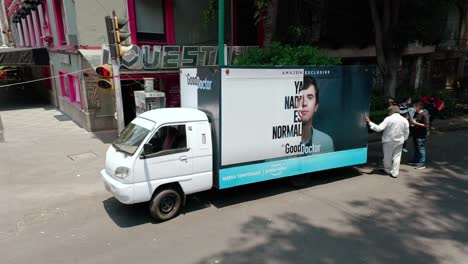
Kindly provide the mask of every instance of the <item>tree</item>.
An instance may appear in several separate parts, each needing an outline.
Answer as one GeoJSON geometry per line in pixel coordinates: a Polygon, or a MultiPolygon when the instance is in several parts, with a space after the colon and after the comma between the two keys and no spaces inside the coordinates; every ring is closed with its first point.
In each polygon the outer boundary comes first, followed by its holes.
{"type": "Polygon", "coordinates": [[[256,9],[254,17],[256,23],[263,23],[264,34],[263,43],[263,47],[269,47],[271,44],[275,35],[276,29],[278,12],[279,0],[254,0],[255,9],[256,9]]]}
{"type": "MultiPolygon", "coordinates": [[[[263,47],[268,47],[271,45],[275,35],[276,30],[279,0],[251,0],[252,5],[255,9],[254,16],[255,24],[263,23],[264,34],[263,39],[263,47]]],[[[209,24],[217,19],[218,0],[208,0],[207,4],[208,4],[207,8],[203,10],[202,14],[204,26],[207,27],[209,24]]]]}
{"type": "Polygon", "coordinates": [[[447,0],[368,0],[374,29],[377,63],[384,79],[384,90],[386,96],[394,97],[398,82],[398,73],[402,56],[402,51],[410,42],[415,41],[428,44],[433,44],[438,42],[445,25],[448,7],[451,1],[447,0]]]}
{"type": "Polygon", "coordinates": [[[369,0],[370,8],[375,31],[375,42],[377,61],[384,80],[384,87],[385,95],[388,96],[394,97],[397,83],[399,65],[401,58],[401,49],[395,42],[396,35],[400,17],[399,18],[400,6],[400,0],[383,0],[383,6],[379,6],[376,0],[369,0]]]}

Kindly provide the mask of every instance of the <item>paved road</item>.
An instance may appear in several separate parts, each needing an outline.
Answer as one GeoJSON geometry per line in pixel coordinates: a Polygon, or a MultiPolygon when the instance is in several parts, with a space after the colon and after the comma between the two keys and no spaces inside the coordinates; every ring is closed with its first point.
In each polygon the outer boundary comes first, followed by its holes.
{"type": "Polygon", "coordinates": [[[120,204],[105,191],[98,175],[104,161],[104,153],[113,136],[113,132],[88,133],[54,109],[46,107],[1,111],[4,142],[0,142],[0,231],[0,254],[2,263],[332,263],[468,263],[468,206],[468,176],[465,172],[468,168],[468,130],[432,134],[429,146],[430,167],[426,170],[418,171],[404,164],[400,178],[396,179],[374,173],[373,167],[381,158],[379,143],[370,144],[370,164],[359,168],[340,169],[314,175],[308,187],[300,189],[291,188],[284,179],[221,191],[206,192],[190,198],[184,213],[172,221],[160,224],[154,223],[148,215],[146,204],[128,206],[120,204]]]}

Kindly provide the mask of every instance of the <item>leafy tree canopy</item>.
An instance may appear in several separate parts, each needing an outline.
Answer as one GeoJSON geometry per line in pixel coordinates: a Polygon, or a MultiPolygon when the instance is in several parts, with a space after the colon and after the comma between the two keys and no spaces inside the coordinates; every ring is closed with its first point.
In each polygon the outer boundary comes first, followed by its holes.
{"type": "Polygon", "coordinates": [[[293,47],[289,45],[283,45],[277,42],[273,42],[271,46],[263,49],[251,49],[244,55],[234,60],[233,64],[236,65],[259,66],[287,66],[312,65],[317,66],[336,65],[341,63],[339,59],[330,57],[324,52],[312,46],[303,46],[293,47]]]}

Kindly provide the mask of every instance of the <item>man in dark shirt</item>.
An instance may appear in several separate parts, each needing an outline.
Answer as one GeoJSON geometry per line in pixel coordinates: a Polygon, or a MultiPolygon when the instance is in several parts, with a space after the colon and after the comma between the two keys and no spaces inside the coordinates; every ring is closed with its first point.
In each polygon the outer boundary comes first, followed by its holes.
{"type": "Polygon", "coordinates": [[[428,113],[424,109],[424,105],[421,101],[417,101],[414,105],[416,112],[414,118],[410,121],[414,125],[413,132],[413,137],[415,149],[413,161],[408,163],[411,165],[415,165],[417,169],[425,169],[426,157],[426,144],[429,125],[429,117],[428,113]]]}

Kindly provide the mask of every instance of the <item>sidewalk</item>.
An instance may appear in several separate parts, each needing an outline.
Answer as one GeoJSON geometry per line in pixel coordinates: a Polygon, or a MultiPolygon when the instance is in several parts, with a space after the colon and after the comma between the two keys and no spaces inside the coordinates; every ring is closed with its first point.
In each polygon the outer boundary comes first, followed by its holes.
{"type": "Polygon", "coordinates": [[[0,211],[5,212],[0,219],[0,240],[10,237],[14,237],[35,224],[46,222],[55,217],[61,216],[71,202],[79,200],[89,202],[100,201],[107,195],[103,187],[99,172],[104,166],[105,154],[109,144],[115,136],[115,131],[107,131],[95,133],[88,132],[81,128],[70,119],[54,108],[49,106],[10,110],[0,110],[0,198],[5,202],[0,205],[0,211]]]}
{"type": "MultiPolygon", "coordinates": [[[[452,131],[464,129],[468,129],[468,115],[463,115],[465,116],[460,116],[448,119],[434,119],[433,124],[431,132],[435,132],[452,131]]],[[[372,131],[369,134],[368,141],[369,143],[373,143],[381,140],[382,132],[377,133],[372,131]]]]}

